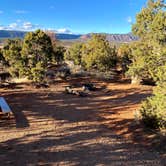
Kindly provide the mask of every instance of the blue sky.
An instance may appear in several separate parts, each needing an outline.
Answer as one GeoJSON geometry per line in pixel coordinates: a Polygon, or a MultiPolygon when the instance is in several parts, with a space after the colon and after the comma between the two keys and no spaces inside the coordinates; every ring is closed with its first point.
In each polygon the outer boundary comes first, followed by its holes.
{"type": "Polygon", "coordinates": [[[28,30],[28,31],[40,28],[45,29],[56,30],[57,32],[76,33],[104,32],[107,33],[127,33],[131,31],[131,25],[135,20],[135,16],[141,9],[146,4],[146,0],[0,0],[0,29],[21,30],[28,30]]]}

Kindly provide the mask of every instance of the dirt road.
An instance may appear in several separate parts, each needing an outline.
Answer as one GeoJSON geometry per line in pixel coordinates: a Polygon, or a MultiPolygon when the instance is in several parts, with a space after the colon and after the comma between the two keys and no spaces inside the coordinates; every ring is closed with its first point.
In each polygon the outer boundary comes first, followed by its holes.
{"type": "MultiPolygon", "coordinates": [[[[139,107],[141,100],[143,99],[151,93],[151,88],[147,87],[135,87],[128,84],[114,83],[104,83],[93,81],[98,88],[98,90],[89,94],[88,97],[80,97],[64,94],[64,87],[69,83],[65,82],[60,82],[56,84],[48,89],[34,89],[28,86],[23,85],[19,85],[14,89],[1,89],[1,95],[5,97],[12,109],[14,114],[11,120],[0,119],[0,165],[5,166],[11,165],[12,166],[33,166],[40,165],[47,166],[62,165],[73,166],[77,165],[84,166],[135,166],[140,165],[155,166],[166,165],[166,158],[155,151],[149,149],[134,143],[132,139],[126,139],[121,136],[125,133],[132,137],[133,135],[127,126],[134,125],[133,116],[134,110],[139,107]],[[117,132],[112,129],[118,129],[117,132]]],[[[78,85],[78,80],[72,81],[71,79],[70,84],[77,83],[78,85]]]]}

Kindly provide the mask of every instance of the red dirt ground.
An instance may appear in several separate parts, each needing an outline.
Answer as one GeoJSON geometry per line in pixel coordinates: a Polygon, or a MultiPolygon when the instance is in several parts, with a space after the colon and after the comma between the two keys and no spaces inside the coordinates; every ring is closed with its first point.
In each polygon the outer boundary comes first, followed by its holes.
{"type": "Polygon", "coordinates": [[[27,84],[18,84],[14,87],[5,89],[1,89],[1,95],[7,100],[13,111],[13,117],[9,120],[1,117],[0,122],[0,157],[2,165],[89,165],[166,165],[165,153],[159,154],[154,147],[155,144],[159,147],[160,138],[154,133],[144,129],[143,125],[136,121],[134,116],[135,112],[140,106],[141,101],[152,93],[152,86],[136,86],[123,82],[115,83],[99,81],[88,78],[76,78],[66,81],[56,81],[54,85],[46,89],[36,89],[27,84]],[[96,84],[97,90],[89,93],[88,97],[81,97],[69,95],[64,92],[65,86],[70,85],[79,86],[83,83],[90,82],[96,84]]]}

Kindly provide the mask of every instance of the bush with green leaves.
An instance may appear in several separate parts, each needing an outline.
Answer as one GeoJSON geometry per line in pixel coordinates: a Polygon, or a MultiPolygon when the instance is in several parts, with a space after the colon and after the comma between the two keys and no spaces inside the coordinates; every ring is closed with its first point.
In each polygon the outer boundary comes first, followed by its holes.
{"type": "Polygon", "coordinates": [[[140,40],[133,45],[131,49],[131,53],[132,55],[131,59],[132,63],[129,66],[128,76],[134,77],[136,76],[140,78],[140,79],[144,78],[148,78],[153,79],[156,81],[156,72],[157,68],[165,64],[166,64],[166,60],[164,50],[165,49],[166,37],[165,29],[166,25],[166,13],[164,8],[164,4],[162,0],[148,0],[147,6],[143,8],[139,14],[137,14],[136,19],[136,23],[133,25],[132,30],[135,35],[139,37],[140,40]]]}
{"type": "MultiPolygon", "coordinates": [[[[154,90],[153,92],[153,96],[148,98],[147,100],[143,102],[140,112],[141,112],[143,120],[147,126],[154,128],[166,128],[166,64],[158,67],[156,67],[153,79],[157,81],[157,86],[154,90]]],[[[157,61],[158,63],[161,61],[157,61]]]]}
{"type": "Polygon", "coordinates": [[[47,34],[40,30],[36,30],[35,32],[31,32],[27,33],[24,39],[22,50],[21,54],[25,61],[24,66],[24,74],[26,75],[35,82],[40,82],[42,81],[45,74],[44,70],[45,71],[47,69],[48,63],[52,59],[53,49],[50,37],[47,34]]]}
{"type": "Polygon", "coordinates": [[[123,73],[124,74],[128,69],[128,67],[131,63],[131,44],[121,44],[118,49],[118,53],[117,51],[118,57],[118,61],[120,65],[121,69],[123,73]]]}
{"type": "Polygon", "coordinates": [[[83,45],[82,52],[82,62],[83,66],[87,69],[96,69],[100,71],[107,71],[111,68],[116,66],[117,58],[116,47],[111,47],[109,41],[107,40],[105,35],[95,34],[93,34],[91,38],[88,42],[83,45]]]}
{"type": "Polygon", "coordinates": [[[152,53],[152,46],[147,43],[140,41],[136,42],[131,45],[131,52],[130,59],[131,57],[131,62],[129,66],[129,68],[126,74],[127,76],[136,77],[140,79],[140,80],[146,78],[152,78],[152,74],[156,68],[155,67],[156,59],[155,55],[153,58],[152,53]]]}
{"type": "Polygon", "coordinates": [[[166,128],[166,35],[165,31],[166,23],[166,10],[163,0],[149,0],[146,7],[142,9],[142,11],[137,15],[136,20],[136,24],[133,25],[133,33],[139,37],[140,37],[141,47],[140,46],[132,50],[132,63],[129,68],[129,75],[137,75],[142,78],[143,77],[149,77],[156,81],[157,85],[153,92],[153,96],[150,97],[142,103],[142,106],[140,110],[144,123],[148,126],[152,128],[166,128]]]}
{"type": "Polygon", "coordinates": [[[166,128],[166,65],[164,66],[159,67],[157,73],[156,71],[156,76],[158,79],[158,84],[156,88],[155,88],[153,92],[153,96],[148,98],[146,101],[144,101],[140,110],[143,120],[147,126],[154,128],[166,128]]]}
{"type": "Polygon", "coordinates": [[[44,81],[45,74],[46,70],[45,70],[40,62],[38,62],[34,68],[31,68],[31,72],[32,74],[30,76],[32,80],[36,83],[40,83],[44,81]]]}
{"type": "Polygon", "coordinates": [[[6,61],[4,56],[3,53],[3,49],[0,49],[0,64],[3,66],[7,65],[6,66],[8,65],[7,61],[6,61]]]}
{"type": "Polygon", "coordinates": [[[75,65],[81,65],[82,63],[82,53],[83,43],[77,43],[73,44],[66,52],[65,55],[65,59],[68,60],[73,61],[75,65]]]}
{"type": "Polygon", "coordinates": [[[151,128],[166,128],[166,81],[165,83],[159,84],[154,91],[154,96],[150,97],[145,101],[142,104],[142,106],[140,110],[144,124],[151,128]]]}
{"type": "Polygon", "coordinates": [[[3,55],[2,60],[6,63],[4,64],[8,66],[8,70],[11,75],[14,76],[19,77],[23,75],[23,65],[25,61],[24,60],[22,57],[21,53],[22,47],[22,40],[20,39],[10,39],[6,40],[6,41],[2,50],[3,55]]]}
{"type": "Polygon", "coordinates": [[[53,50],[52,61],[51,62],[59,64],[62,64],[64,61],[64,56],[66,51],[65,47],[61,46],[53,45],[53,50]]]}

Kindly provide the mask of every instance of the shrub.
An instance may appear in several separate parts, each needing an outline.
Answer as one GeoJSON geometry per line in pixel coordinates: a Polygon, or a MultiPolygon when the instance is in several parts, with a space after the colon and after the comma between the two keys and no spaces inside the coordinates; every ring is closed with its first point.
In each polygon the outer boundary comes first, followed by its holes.
{"type": "Polygon", "coordinates": [[[83,43],[76,43],[74,44],[66,51],[65,55],[65,59],[68,60],[73,61],[75,65],[81,65],[82,61],[81,62],[82,52],[83,43]]]}
{"type": "Polygon", "coordinates": [[[166,128],[166,83],[160,83],[156,88],[154,91],[154,96],[150,97],[145,101],[142,104],[142,106],[140,110],[142,117],[143,121],[145,124],[147,126],[151,128],[166,128]]]}
{"type": "Polygon", "coordinates": [[[85,68],[89,70],[92,69],[96,69],[99,71],[108,71],[112,68],[116,66],[117,58],[116,47],[111,47],[109,41],[107,40],[105,35],[95,34],[93,34],[91,38],[87,43],[83,45],[82,50],[82,64],[85,68]]]}
{"type": "Polygon", "coordinates": [[[3,55],[2,55],[0,59],[7,67],[8,72],[13,76],[19,77],[22,76],[23,72],[23,68],[24,60],[21,55],[22,43],[21,39],[10,39],[6,40],[5,44],[2,50],[3,55]]]}
{"type": "Polygon", "coordinates": [[[53,50],[53,49],[50,37],[42,31],[41,30],[37,30],[34,32],[28,32],[25,37],[23,43],[23,45],[21,53],[22,57],[24,60],[24,68],[25,74],[23,74],[35,82],[41,83],[42,82],[45,75],[45,71],[48,65],[49,60],[52,58],[53,50]]]}
{"type": "Polygon", "coordinates": [[[45,75],[45,71],[40,62],[39,63],[38,62],[34,68],[31,68],[31,73],[29,78],[31,79],[36,83],[42,83],[44,80],[45,75]]]}

